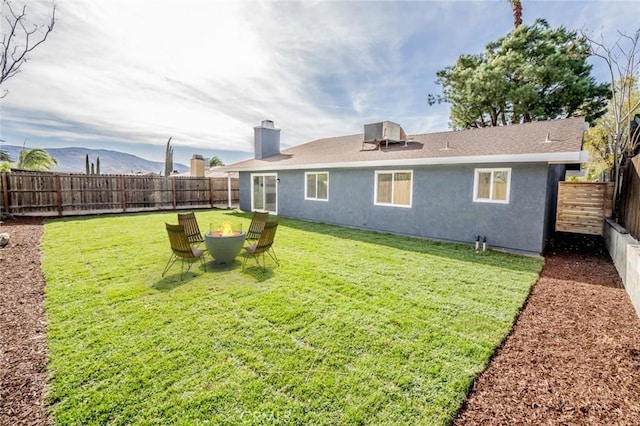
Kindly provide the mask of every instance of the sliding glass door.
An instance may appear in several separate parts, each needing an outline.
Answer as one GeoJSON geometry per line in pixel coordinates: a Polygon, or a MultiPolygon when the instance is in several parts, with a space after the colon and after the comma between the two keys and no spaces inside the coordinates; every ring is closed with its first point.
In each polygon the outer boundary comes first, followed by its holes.
{"type": "Polygon", "coordinates": [[[277,215],[277,174],[273,174],[252,174],[252,210],[264,210],[277,215]]]}

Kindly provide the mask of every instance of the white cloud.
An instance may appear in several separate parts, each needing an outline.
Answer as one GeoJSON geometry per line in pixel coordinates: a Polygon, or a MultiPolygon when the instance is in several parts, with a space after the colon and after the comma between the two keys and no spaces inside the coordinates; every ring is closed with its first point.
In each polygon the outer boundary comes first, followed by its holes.
{"type": "MultiPolygon", "coordinates": [[[[54,34],[34,52],[20,74],[7,82],[8,96],[2,100],[4,132],[12,132],[1,137],[11,142],[27,137],[64,147],[72,143],[95,147],[101,140],[162,145],[172,135],[174,144],[205,149],[252,152],[252,127],[269,118],[282,130],[282,140],[285,147],[324,137],[361,132],[363,123],[386,119],[401,123],[409,133],[445,130],[448,122],[447,106],[427,107],[426,95],[441,90],[434,84],[436,71],[454,62],[459,54],[481,52],[485,44],[512,29],[511,9],[506,2],[484,1],[359,2],[343,1],[280,1],[76,0],[57,0],[57,20],[54,34]]],[[[551,24],[576,28],[603,25],[608,27],[633,23],[632,2],[545,2],[523,1],[525,22],[531,22],[535,16],[546,16],[551,24]]],[[[47,0],[29,1],[28,15],[45,21],[53,4],[47,0]]]]}

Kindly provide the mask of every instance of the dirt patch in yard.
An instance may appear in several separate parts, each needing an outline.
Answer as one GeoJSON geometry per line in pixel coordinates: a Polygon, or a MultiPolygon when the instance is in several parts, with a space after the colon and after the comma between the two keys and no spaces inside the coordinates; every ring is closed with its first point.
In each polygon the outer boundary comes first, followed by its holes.
{"type": "MultiPolygon", "coordinates": [[[[640,417],[640,321],[632,306],[615,269],[600,239],[565,235],[557,240],[546,255],[546,265],[511,333],[494,357],[486,371],[477,379],[465,407],[455,421],[457,425],[568,424],[577,425],[598,424],[637,425],[640,417]]],[[[0,425],[48,425],[43,399],[46,383],[46,328],[44,312],[44,281],[41,273],[39,244],[43,229],[41,219],[21,218],[7,221],[0,225],[0,233],[7,232],[12,236],[9,245],[0,249],[0,425]]]]}

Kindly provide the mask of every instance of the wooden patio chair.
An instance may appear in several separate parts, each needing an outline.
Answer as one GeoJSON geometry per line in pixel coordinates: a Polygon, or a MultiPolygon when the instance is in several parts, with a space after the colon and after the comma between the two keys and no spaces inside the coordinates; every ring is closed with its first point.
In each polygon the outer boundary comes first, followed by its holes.
{"type": "Polygon", "coordinates": [[[246,234],[246,240],[252,241],[256,241],[259,239],[266,222],[268,221],[269,217],[269,213],[267,212],[254,211],[250,225],[248,230],[246,234]]]}
{"type": "Polygon", "coordinates": [[[194,213],[190,212],[191,213],[178,213],[178,223],[184,227],[185,233],[188,239],[191,244],[200,244],[204,242],[204,240],[194,213]]]}
{"type": "Polygon", "coordinates": [[[194,263],[198,258],[206,271],[206,266],[203,255],[206,250],[194,247],[189,241],[182,225],[174,225],[165,223],[171,247],[172,253],[170,258],[166,265],[162,274],[163,277],[173,264],[179,259],[181,260],[181,281],[194,263]],[[187,270],[183,269],[187,263],[187,270]]]}
{"type": "Polygon", "coordinates": [[[279,266],[279,262],[275,252],[273,249],[273,245],[278,223],[277,221],[265,222],[263,229],[257,242],[249,246],[243,247],[245,251],[245,258],[243,264],[243,270],[247,260],[251,255],[255,259],[258,265],[262,266],[262,270],[266,272],[266,264],[265,253],[268,254],[279,266]],[[262,254],[263,264],[260,265],[259,258],[262,254]]]}

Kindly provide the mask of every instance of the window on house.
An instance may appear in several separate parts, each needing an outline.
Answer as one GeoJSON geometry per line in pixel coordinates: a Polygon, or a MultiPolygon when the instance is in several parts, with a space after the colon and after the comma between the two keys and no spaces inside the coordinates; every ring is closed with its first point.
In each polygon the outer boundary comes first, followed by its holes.
{"type": "Polygon", "coordinates": [[[412,171],[376,171],[375,174],[376,179],[375,184],[375,205],[386,205],[407,207],[411,207],[412,195],[412,171]]]}
{"type": "Polygon", "coordinates": [[[328,172],[305,172],[305,199],[312,200],[328,200],[328,188],[329,176],[328,172]]]}
{"type": "Polygon", "coordinates": [[[473,201],[482,202],[509,203],[511,168],[504,168],[502,169],[475,169],[474,190],[474,196],[473,201]]]}

